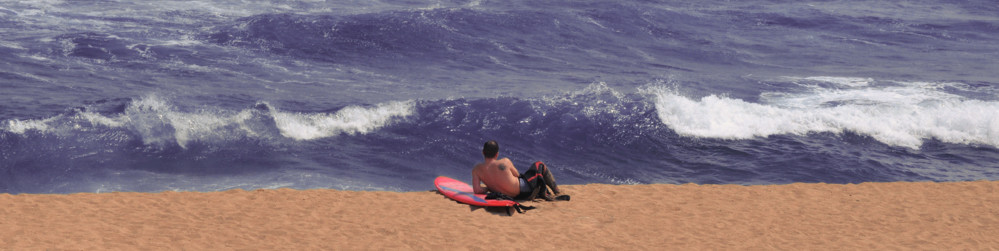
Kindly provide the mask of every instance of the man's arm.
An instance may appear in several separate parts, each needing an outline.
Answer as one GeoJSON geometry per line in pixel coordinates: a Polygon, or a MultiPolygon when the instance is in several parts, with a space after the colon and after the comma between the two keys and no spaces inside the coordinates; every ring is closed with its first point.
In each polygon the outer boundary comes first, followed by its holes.
{"type": "Polygon", "coordinates": [[[472,176],[472,184],[473,192],[476,194],[484,194],[488,192],[487,188],[482,186],[477,172],[475,171],[478,169],[473,169],[472,176]]]}
{"type": "Polygon", "coordinates": [[[505,165],[509,166],[508,167],[507,169],[512,175],[512,176],[520,178],[520,175],[518,171],[513,164],[509,159],[504,159],[505,161],[505,165]]]}

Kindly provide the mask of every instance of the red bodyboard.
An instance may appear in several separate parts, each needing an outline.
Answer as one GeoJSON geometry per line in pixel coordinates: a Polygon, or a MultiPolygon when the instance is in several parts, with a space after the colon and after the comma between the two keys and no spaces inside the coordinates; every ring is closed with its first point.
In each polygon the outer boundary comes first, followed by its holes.
{"type": "Polygon", "coordinates": [[[434,183],[438,191],[445,196],[458,202],[476,206],[491,207],[508,207],[516,205],[518,202],[507,200],[499,200],[485,199],[486,195],[484,194],[474,194],[472,187],[466,183],[444,176],[440,176],[435,179],[434,183]]]}

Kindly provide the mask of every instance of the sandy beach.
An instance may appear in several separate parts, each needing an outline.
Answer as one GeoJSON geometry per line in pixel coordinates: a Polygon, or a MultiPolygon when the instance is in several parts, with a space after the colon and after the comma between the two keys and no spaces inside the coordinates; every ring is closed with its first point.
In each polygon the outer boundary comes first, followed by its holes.
{"type": "Polygon", "coordinates": [[[877,249],[982,250],[999,248],[999,181],[932,183],[801,184],[748,186],[734,185],[585,185],[563,186],[574,199],[568,202],[525,202],[539,208],[507,217],[505,210],[491,210],[459,204],[432,191],[414,192],[373,192],[286,189],[249,191],[75,194],[66,195],[0,194],[0,249],[9,250],[221,250],[240,249],[263,250],[442,249],[525,249],[537,247],[551,249],[684,249],[768,250],[775,249],[877,249]]]}

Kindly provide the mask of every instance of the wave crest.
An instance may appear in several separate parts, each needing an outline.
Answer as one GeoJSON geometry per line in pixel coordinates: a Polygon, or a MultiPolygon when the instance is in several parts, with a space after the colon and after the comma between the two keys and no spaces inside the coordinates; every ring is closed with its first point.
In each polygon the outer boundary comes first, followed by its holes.
{"type": "Polygon", "coordinates": [[[354,106],[349,106],[342,109],[333,114],[320,114],[286,113],[277,112],[273,114],[281,134],[286,137],[298,140],[309,140],[330,137],[342,134],[366,134],[390,124],[394,119],[413,115],[414,105],[413,101],[397,102],[385,103],[369,108],[354,106]]]}
{"type": "Polygon", "coordinates": [[[248,138],[262,140],[285,138],[296,140],[309,140],[332,137],[342,134],[368,134],[392,123],[395,119],[412,115],[414,105],[412,101],[399,101],[380,104],[373,107],[347,106],[332,114],[281,112],[266,103],[260,103],[252,108],[239,111],[207,110],[192,112],[179,111],[166,100],[155,95],[133,100],[122,113],[105,115],[100,113],[81,110],[44,119],[32,120],[10,120],[3,124],[3,130],[22,135],[33,132],[66,136],[94,131],[99,134],[109,130],[126,130],[141,140],[144,145],[164,147],[175,145],[185,149],[193,142],[213,142],[237,140],[248,138]]]}
{"type": "Polygon", "coordinates": [[[822,132],[840,133],[847,131],[869,136],[885,144],[918,149],[926,139],[936,139],[947,143],[999,145],[999,114],[994,113],[999,107],[999,102],[968,99],[943,91],[948,84],[885,81],[872,83],[868,80],[861,81],[856,78],[811,77],[800,79],[803,83],[814,81],[825,82],[825,87],[805,84],[812,89],[802,93],[762,93],[762,103],[751,103],[743,100],[714,95],[710,95],[697,100],[682,96],[678,91],[664,87],[653,87],[645,91],[655,96],[655,105],[660,119],[680,135],[697,137],[731,139],[744,139],[781,134],[805,135],[809,133],[822,132]]]}

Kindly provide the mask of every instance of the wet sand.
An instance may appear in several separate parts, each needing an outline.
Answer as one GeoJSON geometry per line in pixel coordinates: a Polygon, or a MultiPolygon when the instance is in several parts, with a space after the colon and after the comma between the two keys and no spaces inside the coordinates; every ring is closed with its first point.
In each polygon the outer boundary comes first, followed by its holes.
{"type": "Polygon", "coordinates": [[[72,194],[68,195],[0,194],[0,249],[154,250],[158,249],[215,250],[246,249],[283,250],[423,249],[505,249],[551,248],[568,249],[723,249],[732,250],[755,249],[969,249],[999,249],[999,181],[978,181],[974,182],[928,183],[802,184],[749,186],[733,185],[607,185],[599,184],[562,186],[573,198],[568,202],[526,202],[539,208],[509,217],[504,209],[487,209],[459,204],[433,192],[370,192],[327,190],[257,190],[253,191],[72,194]]]}

